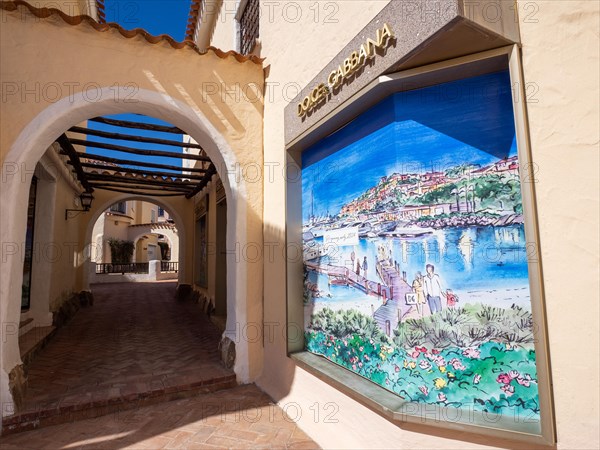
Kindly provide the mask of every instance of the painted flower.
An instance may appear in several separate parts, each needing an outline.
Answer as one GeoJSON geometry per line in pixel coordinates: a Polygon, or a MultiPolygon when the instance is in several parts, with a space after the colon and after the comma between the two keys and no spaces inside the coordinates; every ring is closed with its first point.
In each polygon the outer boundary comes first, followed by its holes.
{"type": "Polygon", "coordinates": [[[359,349],[360,352],[363,352],[364,351],[364,347],[362,346],[360,346],[359,349]]]}
{"type": "Polygon", "coordinates": [[[455,374],[452,372],[448,372],[447,375],[448,378],[451,379],[455,378],[455,374]]]}
{"type": "Polygon", "coordinates": [[[446,366],[439,366],[439,370],[441,373],[445,373],[446,371],[446,366]]]}
{"type": "Polygon", "coordinates": [[[515,391],[514,386],[513,386],[509,384],[506,384],[500,387],[505,392],[507,396],[509,396],[513,395],[514,391],[515,391]]]}
{"type": "Polygon", "coordinates": [[[447,400],[447,398],[445,394],[443,393],[438,393],[438,400],[442,402],[446,402],[447,400]]]}
{"type": "Polygon", "coordinates": [[[431,368],[431,364],[426,360],[421,360],[419,364],[419,367],[424,370],[427,370],[431,368]]]}
{"type": "Polygon", "coordinates": [[[415,369],[417,364],[415,363],[417,362],[412,361],[408,363],[408,367],[411,369],[415,369]]]}
{"type": "Polygon", "coordinates": [[[481,375],[479,374],[475,374],[474,378],[473,379],[473,384],[479,384],[479,383],[481,379],[481,375]]]}
{"type": "Polygon", "coordinates": [[[520,374],[519,373],[519,372],[515,370],[512,370],[508,372],[508,376],[509,376],[511,380],[514,379],[518,378],[520,374]]]}
{"type": "Polygon", "coordinates": [[[468,348],[464,350],[462,354],[467,357],[470,358],[475,359],[480,357],[480,350],[475,348],[468,348]]]}
{"type": "Polygon", "coordinates": [[[425,396],[427,396],[429,392],[427,387],[423,385],[424,386],[420,386],[419,389],[425,396]]]}
{"type": "Polygon", "coordinates": [[[436,378],[433,380],[435,388],[439,390],[447,386],[447,381],[442,378],[436,378]]]}
{"type": "Polygon", "coordinates": [[[456,358],[454,358],[449,362],[455,370],[465,370],[466,368],[462,363],[461,361],[456,358]]]}
{"type": "Polygon", "coordinates": [[[353,363],[352,368],[355,372],[357,370],[357,366],[354,364],[353,363]]]}
{"type": "Polygon", "coordinates": [[[420,352],[415,350],[415,351],[412,352],[411,355],[412,358],[418,358],[420,354],[420,352]]]}
{"type": "Polygon", "coordinates": [[[507,373],[501,373],[497,378],[496,382],[497,381],[499,383],[506,384],[504,385],[510,384],[510,383],[512,379],[510,377],[507,373]]]}
{"type": "Polygon", "coordinates": [[[440,351],[436,349],[432,349],[431,352],[436,355],[440,354],[440,351]]]}
{"type": "Polygon", "coordinates": [[[400,371],[400,367],[398,365],[394,365],[395,372],[398,373],[400,371]]]}
{"type": "Polygon", "coordinates": [[[525,374],[524,376],[520,376],[517,378],[517,382],[521,385],[525,387],[530,387],[531,383],[535,381],[531,378],[530,374],[525,374]]]}
{"type": "Polygon", "coordinates": [[[365,354],[364,357],[365,361],[369,361],[370,360],[369,356],[365,354]]]}
{"type": "Polygon", "coordinates": [[[362,368],[363,367],[363,363],[361,362],[359,362],[358,365],[359,368],[362,368]]]}

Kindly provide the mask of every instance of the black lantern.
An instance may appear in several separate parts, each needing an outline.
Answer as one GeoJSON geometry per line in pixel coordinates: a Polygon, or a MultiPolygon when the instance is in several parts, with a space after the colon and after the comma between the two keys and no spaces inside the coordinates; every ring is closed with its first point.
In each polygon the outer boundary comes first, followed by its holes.
{"type": "Polygon", "coordinates": [[[80,198],[81,206],[84,208],[79,210],[77,209],[66,209],[65,214],[65,220],[71,217],[71,218],[76,216],[80,213],[89,211],[91,207],[92,202],[94,198],[91,191],[85,191],[80,194],[80,198]],[[75,214],[68,215],[70,212],[75,214]]]}

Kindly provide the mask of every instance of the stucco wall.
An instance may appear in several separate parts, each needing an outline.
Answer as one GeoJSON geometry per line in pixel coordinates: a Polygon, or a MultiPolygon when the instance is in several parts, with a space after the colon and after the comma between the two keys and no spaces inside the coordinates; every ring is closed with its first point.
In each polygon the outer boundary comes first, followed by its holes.
{"type": "MultiPolygon", "coordinates": [[[[598,448],[598,274],[598,3],[585,1],[554,1],[550,2],[522,2],[519,6],[525,80],[535,84],[527,92],[537,90],[536,103],[529,103],[533,160],[538,176],[536,187],[539,210],[542,254],[558,434],[558,449],[598,448]]],[[[285,355],[285,341],[281,333],[275,332],[272,339],[265,339],[265,370],[258,384],[283,405],[300,405],[302,414],[299,423],[319,444],[327,448],[429,448],[530,447],[520,444],[415,426],[401,429],[294,365],[285,355]],[[314,405],[322,410],[326,401],[336,404],[335,423],[325,423],[322,414],[315,420],[314,405]]],[[[278,14],[273,22],[263,16],[261,23],[262,56],[266,56],[269,67],[267,94],[273,93],[265,102],[265,162],[282,168],[284,159],[283,110],[286,102],[281,86],[304,85],[388,2],[337,2],[337,23],[315,23],[308,4],[303,8],[304,18],[296,23],[284,20],[278,14]]],[[[285,321],[284,259],[275,251],[273,259],[265,258],[265,321],[281,326],[285,321]]],[[[284,244],[284,179],[275,175],[273,180],[265,179],[264,242],[276,242],[280,249],[284,244]]]]}

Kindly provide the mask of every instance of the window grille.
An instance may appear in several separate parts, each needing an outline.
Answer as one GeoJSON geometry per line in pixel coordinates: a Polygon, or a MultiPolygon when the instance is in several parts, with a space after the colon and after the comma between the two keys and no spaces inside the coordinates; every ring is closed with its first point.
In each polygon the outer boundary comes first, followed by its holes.
{"type": "Polygon", "coordinates": [[[256,40],[259,36],[259,0],[248,0],[242,13],[240,19],[240,50],[242,54],[249,54],[253,49],[256,40]]]}

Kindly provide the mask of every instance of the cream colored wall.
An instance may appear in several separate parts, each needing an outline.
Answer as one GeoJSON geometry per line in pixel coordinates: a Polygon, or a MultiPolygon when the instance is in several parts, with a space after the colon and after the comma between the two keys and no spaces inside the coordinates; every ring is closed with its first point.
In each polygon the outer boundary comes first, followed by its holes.
{"type": "Polygon", "coordinates": [[[528,109],[539,223],[549,335],[549,344],[553,376],[559,448],[569,449],[600,448],[599,433],[599,321],[599,199],[599,81],[600,77],[599,10],[598,1],[536,1],[538,12],[529,20],[521,22],[524,75],[529,94],[528,109]]]}
{"type": "Polygon", "coordinates": [[[72,16],[83,15],[87,15],[97,19],[97,13],[96,2],[93,0],[33,0],[28,2],[33,6],[40,8],[42,7],[59,9],[66,14],[72,16]]]}
{"type": "Polygon", "coordinates": [[[237,50],[237,40],[236,23],[235,19],[237,8],[238,0],[224,0],[221,5],[218,16],[216,18],[213,34],[210,45],[225,50],[237,50]]]}
{"type": "MultiPolygon", "coordinates": [[[[539,87],[538,103],[529,105],[534,165],[539,168],[537,189],[546,298],[558,433],[558,449],[599,448],[598,434],[598,327],[598,187],[598,3],[585,1],[545,1],[520,3],[525,79],[539,87]]],[[[275,332],[273,340],[265,339],[265,369],[257,384],[283,405],[294,402],[301,407],[302,416],[298,424],[324,448],[527,448],[531,446],[422,427],[397,427],[293,364],[286,356],[286,345],[281,333],[275,332]],[[322,408],[327,401],[336,404],[335,424],[324,423],[322,415],[315,421],[314,404],[322,408]]],[[[267,93],[275,93],[265,101],[265,162],[280,167],[284,165],[283,109],[286,104],[281,87],[295,83],[303,87],[388,2],[336,2],[338,22],[325,25],[306,19],[295,24],[280,20],[261,20],[262,55],[269,70],[267,93]]],[[[265,291],[264,320],[282,328],[286,321],[285,263],[279,251],[273,260],[265,259],[264,281],[265,291]]],[[[281,249],[284,244],[285,213],[284,179],[277,175],[273,181],[265,180],[264,242],[276,242],[281,249]]],[[[300,2],[306,14],[309,5],[300,2]]],[[[290,87],[289,100],[296,92],[290,87]]]]}

